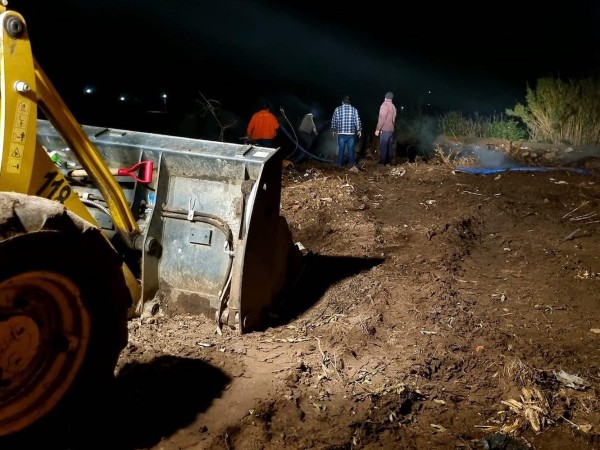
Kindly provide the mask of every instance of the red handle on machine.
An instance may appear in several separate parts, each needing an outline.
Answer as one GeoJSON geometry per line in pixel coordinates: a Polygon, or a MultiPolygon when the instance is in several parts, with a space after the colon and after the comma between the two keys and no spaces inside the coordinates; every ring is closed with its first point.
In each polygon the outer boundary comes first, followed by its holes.
{"type": "MultiPolygon", "coordinates": [[[[153,161],[142,161],[129,168],[109,168],[111,174],[119,176],[129,176],[141,183],[149,183],[152,181],[153,169],[153,161]],[[141,176],[138,175],[141,170],[141,176]]],[[[73,177],[84,177],[88,176],[87,172],[82,169],[75,169],[68,174],[73,177]]]]}
{"type": "Polygon", "coordinates": [[[152,181],[153,169],[153,161],[148,160],[140,162],[129,168],[120,168],[116,170],[116,175],[121,176],[131,176],[135,180],[141,183],[149,183],[152,181]],[[137,175],[141,172],[141,176],[137,175]]]}

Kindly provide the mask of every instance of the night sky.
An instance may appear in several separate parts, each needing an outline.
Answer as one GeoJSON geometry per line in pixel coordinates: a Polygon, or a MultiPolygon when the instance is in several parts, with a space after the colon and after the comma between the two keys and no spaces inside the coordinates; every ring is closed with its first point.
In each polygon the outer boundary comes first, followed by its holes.
{"type": "Polygon", "coordinates": [[[121,127],[118,98],[123,95],[139,109],[173,113],[196,108],[200,92],[246,122],[262,101],[270,101],[276,113],[281,108],[294,115],[312,111],[318,119],[328,120],[343,95],[349,95],[366,123],[375,119],[386,91],[394,91],[396,105],[417,105],[437,111],[457,110],[467,114],[498,114],[524,100],[527,85],[533,86],[539,77],[577,78],[600,75],[600,1],[561,2],[557,5],[528,6],[525,2],[443,2],[442,6],[432,2],[395,3],[392,11],[390,2],[337,3],[326,8],[314,2],[205,0],[120,0],[113,2],[93,0],[63,0],[57,3],[45,0],[9,0],[8,8],[22,13],[28,25],[34,54],[80,121],[103,126],[121,127]],[[93,102],[82,93],[86,86],[95,88],[93,102]],[[160,96],[167,92],[167,104],[160,96]]]}

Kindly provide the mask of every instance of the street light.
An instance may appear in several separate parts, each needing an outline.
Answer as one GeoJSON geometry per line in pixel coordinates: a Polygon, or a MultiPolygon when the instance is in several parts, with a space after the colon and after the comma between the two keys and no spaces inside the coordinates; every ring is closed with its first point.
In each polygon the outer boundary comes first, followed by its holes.
{"type": "Polygon", "coordinates": [[[167,112],[167,95],[168,94],[164,93],[163,92],[162,97],[164,105],[164,112],[167,112]]]}

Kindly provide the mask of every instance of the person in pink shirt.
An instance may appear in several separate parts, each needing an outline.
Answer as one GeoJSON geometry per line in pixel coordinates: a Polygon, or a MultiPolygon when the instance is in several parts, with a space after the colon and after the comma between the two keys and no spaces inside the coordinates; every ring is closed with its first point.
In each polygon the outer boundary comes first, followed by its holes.
{"type": "Polygon", "coordinates": [[[392,101],[393,99],[393,92],[386,92],[384,100],[380,107],[377,125],[375,131],[375,136],[380,137],[380,154],[379,163],[385,165],[390,164],[393,156],[393,137],[397,112],[396,108],[392,101]]]}

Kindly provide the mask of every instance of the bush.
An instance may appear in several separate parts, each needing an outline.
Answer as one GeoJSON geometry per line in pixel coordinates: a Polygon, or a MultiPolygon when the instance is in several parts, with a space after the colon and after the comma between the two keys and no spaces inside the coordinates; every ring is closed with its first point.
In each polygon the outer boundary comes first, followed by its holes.
{"type": "Polygon", "coordinates": [[[515,116],[521,119],[527,127],[531,139],[538,142],[545,142],[553,144],[587,145],[600,145],[600,137],[600,80],[590,78],[565,82],[559,79],[549,78],[540,78],[534,90],[527,85],[526,105],[517,104],[513,110],[506,110],[507,115],[515,116]]]}
{"type": "Polygon", "coordinates": [[[492,121],[488,124],[486,137],[499,139],[514,140],[525,140],[527,137],[527,132],[519,122],[513,119],[508,119],[504,120],[492,121]]]}
{"type": "Polygon", "coordinates": [[[468,118],[462,115],[462,113],[458,111],[451,111],[442,115],[438,119],[440,128],[443,134],[451,136],[474,136],[481,137],[482,128],[481,123],[473,119],[468,118]]]}
{"type": "Polygon", "coordinates": [[[464,117],[459,111],[451,111],[439,117],[440,128],[444,134],[454,136],[489,138],[494,138],[512,140],[524,140],[527,136],[527,132],[517,120],[513,119],[506,119],[504,115],[484,116],[477,115],[473,118],[464,117]]]}

